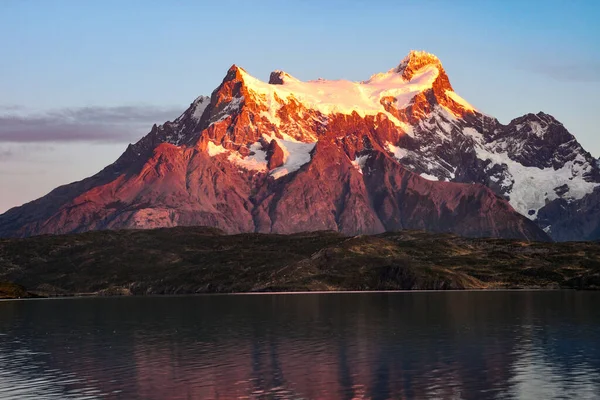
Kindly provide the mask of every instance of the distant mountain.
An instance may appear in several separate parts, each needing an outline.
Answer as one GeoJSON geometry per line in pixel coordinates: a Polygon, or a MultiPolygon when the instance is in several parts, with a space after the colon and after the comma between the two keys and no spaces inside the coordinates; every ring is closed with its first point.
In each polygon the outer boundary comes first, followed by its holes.
{"type": "Polygon", "coordinates": [[[198,97],[177,120],[153,127],[148,135],[129,147],[117,161],[90,178],[58,188],[41,198],[0,215],[0,236],[23,236],[104,229],[165,227],[181,225],[201,225],[217,227],[229,233],[246,232],[287,233],[320,230],[333,230],[348,234],[368,234],[401,229],[420,229],[464,235],[549,240],[599,239],[600,209],[595,200],[600,194],[600,169],[596,161],[556,119],[543,113],[525,115],[505,125],[478,111],[455,92],[438,57],[424,52],[412,51],[397,67],[361,82],[319,80],[303,82],[282,71],[272,72],[268,84],[258,80],[234,64],[210,97],[198,97]]]}

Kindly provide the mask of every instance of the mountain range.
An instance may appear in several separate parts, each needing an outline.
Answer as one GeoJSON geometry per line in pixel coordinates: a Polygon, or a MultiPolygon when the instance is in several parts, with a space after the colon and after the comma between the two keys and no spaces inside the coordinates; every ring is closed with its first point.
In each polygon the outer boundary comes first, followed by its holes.
{"type": "Polygon", "coordinates": [[[468,237],[497,237],[547,241],[594,240],[600,238],[600,164],[555,117],[542,113],[522,115],[506,125],[476,109],[455,92],[438,57],[425,52],[411,51],[396,67],[361,82],[318,80],[303,82],[282,71],[273,71],[268,82],[258,80],[234,64],[210,97],[199,96],[179,118],[152,127],[149,133],[127,149],[116,161],[92,177],[57,188],[45,196],[0,215],[0,236],[9,237],[70,233],[107,229],[138,229],[198,225],[211,226],[227,232],[293,233],[306,231],[333,230],[350,235],[379,233],[404,229],[422,229],[435,232],[451,232],[468,237]]]}

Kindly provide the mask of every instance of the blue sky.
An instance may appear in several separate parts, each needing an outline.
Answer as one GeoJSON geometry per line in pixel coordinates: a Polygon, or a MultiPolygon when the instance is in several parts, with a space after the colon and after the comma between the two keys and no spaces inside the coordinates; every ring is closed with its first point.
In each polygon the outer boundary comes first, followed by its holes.
{"type": "Polygon", "coordinates": [[[184,1],[120,0],[91,1],[1,0],[0,11],[0,212],[46,193],[55,186],[88,176],[114,160],[128,144],[147,132],[152,123],[174,118],[199,94],[209,94],[220,83],[230,65],[236,63],[263,80],[275,69],[282,69],[303,80],[319,78],[361,80],[397,65],[410,49],[424,49],[439,56],[456,91],[483,112],[496,116],[504,122],[528,112],[544,111],[560,119],[591,153],[600,157],[600,142],[596,120],[600,75],[600,1],[446,1],[330,0],[184,1]],[[21,123],[24,118],[37,130],[19,138],[2,133],[2,124],[21,123]],[[75,121],[76,132],[56,132],[62,120],[75,121]]]}

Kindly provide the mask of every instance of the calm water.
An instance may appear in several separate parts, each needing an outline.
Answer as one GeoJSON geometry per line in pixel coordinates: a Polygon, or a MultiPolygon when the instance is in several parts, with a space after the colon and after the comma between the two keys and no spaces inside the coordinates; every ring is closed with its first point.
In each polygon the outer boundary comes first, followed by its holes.
{"type": "Polygon", "coordinates": [[[552,292],[496,292],[260,295],[83,299],[0,302],[0,399],[87,399],[100,398],[131,399],[385,399],[389,398],[498,399],[600,398],[600,293],[552,292]]]}

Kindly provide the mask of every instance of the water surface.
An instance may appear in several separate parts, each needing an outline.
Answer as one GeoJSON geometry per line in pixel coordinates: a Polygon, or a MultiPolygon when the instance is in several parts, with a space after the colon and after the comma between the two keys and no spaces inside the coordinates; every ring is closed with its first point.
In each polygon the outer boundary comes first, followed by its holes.
{"type": "Polygon", "coordinates": [[[0,302],[0,399],[237,399],[386,399],[390,398],[487,399],[546,399],[555,398],[600,399],[600,292],[447,292],[209,296],[179,297],[96,298],[0,302]]]}

